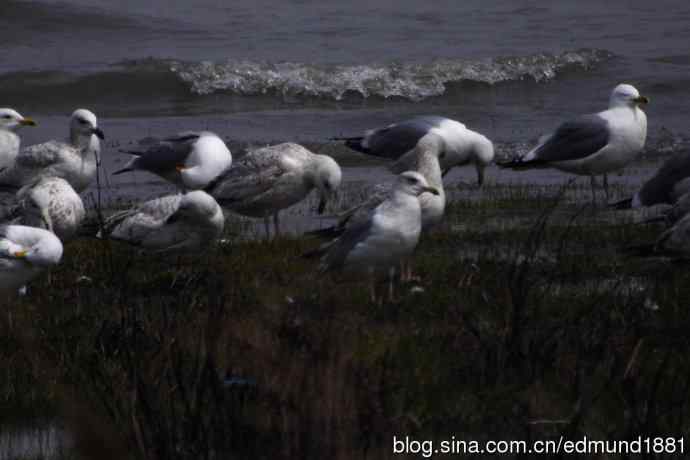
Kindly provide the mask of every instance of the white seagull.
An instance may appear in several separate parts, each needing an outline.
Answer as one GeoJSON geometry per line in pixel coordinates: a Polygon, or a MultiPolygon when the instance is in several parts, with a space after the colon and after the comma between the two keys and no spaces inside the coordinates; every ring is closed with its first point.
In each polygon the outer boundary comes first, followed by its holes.
{"type": "Polygon", "coordinates": [[[537,146],[521,158],[498,164],[499,166],[515,169],[525,169],[547,167],[552,167],[575,174],[591,176],[593,197],[594,200],[594,176],[604,174],[606,193],[608,197],[607,179],[606,174],[624,167],[641,152],[645,144],[647,129],[647,118],[639,106],[649,102],[647,98],[640,95],[636,88],[628,84],[620,84],[613,89],[610,97],[608,109],[595,114],[584,115],[561,124],[552,134],[543,137],[537,146]]]}
{"type": "Polygon", "coordinates": [[[43,229],[19,225],[0,225],[0,291],[15,291],[46,269],[56,265],[60,262],[63,251],[62,242],[52,233],[43,229]]]}
{"type": "MultiPolygon", "coordinates": [[[[414,171],[406,171],[399,176],[390,196],[371,211],[368,218],[348,227],[342,235],[305,256],[321,256],[320,272],[339,270],[367,271],[373,276],[375,271],[383,269],[389,271],[389,296],[392,296],[392,277],[395,266],[405,257],[411,254],[418,243],[421,231],[421,209],[418,197],[426,192],[438,194],[438,190],[429,186],[423,175],[414,171]]],[[[375,295],[372,277],[371,294],[374,299],[375,295]]]]}
{"type": "MultiPolygon", "coordinates": [[[[421,211],[422,229],[427,230],[439,224],[443,217],[445,208],[446,200],[439,160],[443,158],[445,154],[440,147],[439,137],[428,137],[419,141],[413,150],[414,156],[396,162],[391,168],[394,172],[402,173],[406,170],[416,171],[424,177],[428,185],[434,188],[437,193],[424,192],[419,197],[421,211]]],[[[318,230],[310,233],[315,235],[332,237],[341,235],[350,226],[355,226],[368,219],[371,211],[389,197],[396,184],[394,183],[378,184],[367,199],[338,215],[338,222],[333,226],[318,230]]]]}
{"type": "Polygon", "coordinates": [[[618,202],[612,205],[618,209],[636,208],[652,206],[658,204],[674,204],[684,195],[690,192],[690,152],[681,152],[668,159],[650,179],[646,181],[638,191],[631,197],[618,202]]]}
{"type": "Polygon", "coordinates": [[[163,253],[197,253],[209,247],[221,236],[224,226],[224,218],[222,210],[214,198],[202,191],[198,190],[182,194],[169,195],[148,201],[131,209],[116,213],[106,220],[103,232],[99,232],[99,237],[121,241],[148,251],[163,253]]]}
{"type": "Polygon", "coordinates": [[[24,117],[14,110],[9,108],[0,108],[0,170],[10,167],[14,162],[20,147],[20,138],[15,131],[20,127],[25,126],[35,126],[36,124],[32,119],[24,117]]]}
{"type": "Polygon", "coordinates": [[[19,188],[41,176],[51,176],[64,178],[78,192],[85,190],[95,177],[97,168],[97,160],[100,153],[100,144],[99,139],[105,138],[102,130],[98,128],[96,115],[85,109],[78,109],[72,114],[70,122],[70,136],[67,142],[53,140],[48,142],[31,146],[21,150],[17,156],[14,165],[0,172],[0,185],[19,188]]]}
{"type": "Polygon", "coordinates": [[[232,163],[232,155],[223,140],[213,132],[204,131],[200,132],[186,132],[148,144],[144,151],[130,150],[122,150],[135,156],[123,168],[113,173],[115,175],[130,171],[143,170],[157,175],[185,190],[192,190],[203,189],[221,173],[230,167],[232,163]]]}
{"type": "Polygon", "coordinates": [[[420,116],[401,122],[392,124],[382,128],[367,131],[363,136],[356,137],[334,138],[332,140],[343,140],[347,146],[354,150],[370,155],[397,160],[412,151],[421,140],[430,137],[438,137],[441,151],[444,155],[441,159],[441,166],[444,176],[452,167],[474,164],[477,172],[478,185],[482,186],[484,179],[484,169],[494,160],[494,148],[492,142],[483,135],[467,128],[463,123],[442,116],[420,116]]]}
{"type": "Polygon", "coordinates": [[[276,235],[280,233],[278,215],[279,211],[301,201],[315,188],[320,195],[319,213],[323,212],[328,199],[332,197],[341,183],[342,173],[338,164],[330,156],[315,154],[300,145],[292,143],[285,143],[271,146],[252,151],[235,162],[232,167],[218,177],[206,189],[218,202],[223,208],[245,216],[265,218],[267,237],[269,236],[269,216],[273,215],[276,235]]]}
{"type": "Polygon", "coordinates": [[[35,227],[43,228],[53,232],[64,242],[72,240],[84,219],[86,214],[82,199],[69,184],[66,180],[58,177],[39,177],[33,182],[21,188],[9,203],[5,203],[0,211],[0,221],[10,220],[14,223],[35,227]]]}

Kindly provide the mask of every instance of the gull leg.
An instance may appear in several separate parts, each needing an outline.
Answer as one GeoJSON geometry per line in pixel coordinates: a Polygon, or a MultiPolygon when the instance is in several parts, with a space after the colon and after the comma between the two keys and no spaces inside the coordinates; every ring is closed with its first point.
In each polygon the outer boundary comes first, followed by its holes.
{"type": "Polygon", "coordinates": [[[370,296],[370,302],[375,303],[377,299],[376,300],[375,276],[374,271],[371,267],[368,271],[369,284],[370,296]]]}
{"type": "Polygon", "coordinates": [[[268,216],[264,217],[265,236],[267,241],[271,240],[270,239],[270,219],[268,216]]]}
{"type": "Polygon", "coordinates": [[[593,175],[590,176],[590,181],[592,197],[592,205],[595,206],[596,206],[596,196],[595,185],[596,187],[595,176],[593,175]]]}
{"type": "Polygon", "coordinates": [[[389,302],[394,302],[394,282],[395,270],[395,266],[392,266],[389,268],[388,277],[389,284],[388,289],[388,298],[389,302]]]}
{"type": "Polygon", "coordinates": [[[276,237],[277,238],[280,234],[279,216],[279,212],[276,212],[273,217],[274,219],[274,228],[275,232],[274,237],[276,237]]]}
{"type": "Polygon", "coordinates": [[[609,191],[608,176],[605,172],[603,175],[603,186],[605,193],[606,200],[608,203],[609,199],[609,191]]]}

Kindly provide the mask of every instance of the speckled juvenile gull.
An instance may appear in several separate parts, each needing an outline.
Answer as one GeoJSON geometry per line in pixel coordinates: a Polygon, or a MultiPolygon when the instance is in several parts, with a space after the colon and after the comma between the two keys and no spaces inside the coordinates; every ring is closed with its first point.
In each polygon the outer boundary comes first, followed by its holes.
{"type": "Polygon", "coordinates": [[[0,221],[11,220],[13,223],[42,228],[52,231],[64,242],[73,238],[85,217],[85,209],[81,198],[64,179],[57,177],[40,177],[18,191],[14,198],[4,202],[0,210],[0,221]]]}
{"type": "MultiPolygon", "coordinates": [[[[206,190],[226,209],[245,216],[267,218],[273,214],[276,235],[279,233],[278,211],[300,202],[315,188],[320,196],[319,213],[323,213],[327,200],[332,197],[341,183],[342,173],[337,163],[330,156],[315,154],[300,145],[291,142],[257,149],[251,152],[234,162],[233,166],[211,183],[206,190]]],[[[266,222],[266,229],[268,237],[268,222],[266,222]]]]}
{"type": "Polygon", "coordinates": [[[647,117],[638,106],[648,102],[647,98],[640,95],[637,89],[627,84],[619,84],[611,93],[608,109],[595,114],[584,115],[562,124],[551,134],[543,137],[535,148],[520,158],[499,164],[499,166],[515,169],[525,169],[547,167],[552,167],[575,174],[592,176],[592,191],[595,175],[605,174],[623,168],[641,152],[645,144],[647,129],[647,117]]]}
{"type": "Polygon", "coordinates": [[[354,150],[370,155],[397,160],[412,151],[421,140],[431,137],[437,137],[439,141],[441,167],[444,175],[453,167],[474,164],[476,168],[479,186],[484,182],[484,168],[494,160],[494,148],[492,142],[481,134],[469,129],[463,124],[455,120],[439,116],[421,116],[380,128],[367,131],[363,136],[344,138],[334,138],[334,140],[344,140],[346,145],[354,150]]]}
{"type": "Polygon", "coordinates": [[[26,283],[48,268],[57,265],[61,259],[63,251],[62,243],[53,233],[43,229],[20,225],[0,225],[0,291],[10,292],[17,290],[26,283]]]}
{"type": "Polygon", "coordinates": [[[99,140],[104,138],[103,132],[98,128],[96,115],[85,109],[78,109],[71,115],[69,140],[65,142],[53,140],[21,149],[13,166],[0,172],[0,185],[19,188],[33,181],[42,176],[46,177],[51,176],[64,178],[78,192],[85,190],[95,177],[97,168],[97,160],[100,153],[100,144],[99,140]]]}
{"type": "Polygon", "coordinates": [[[631,197],[614,204],[615,208],[622,209],[635,208],[651,206],[658,204],[673,204],[682,196],[690,192],[690,152],[685,151],[677,154],[668,159],[650,179],[646,181],[638,191],[631,197]]]}
{"type": "Polygon", "coordinates": [[[143,170],[157,175],[185,190],[192,190],[203,189],[221,173],[230,167],[232,163],[232,155],[223,140],[213,132],[204,131],[200,132],[185,132],[172,137],[150,143],[143,150],[122,150],[135,156],[123,168],[113,173],[115,175],[130,171],[143,170]]]}
{"type": "Polygon", "coordinates": [[[35,126],[35,121],[24,117],[14,110],[9,108],[2,108],[0,111],[0,171],[13,165],[20,148],[20,136],[15,132],[19,127],[26,126],[35,126]]]}
{"type": "Polygon", "coordinates": [[[437,194],[437,190],[429,186],[423,176],[417,172],[407,171],[399,176],[390,196],[371,211],[367,219],[363,219],[356,225],[349,226],[341,236],[309,255],[321,255],[320,272],[335,270],[360,270],[393,269],[402,258],[412,253],[418,242],[421,230],[421,209],[418,197],[425,192],[437,194]]]}
{"type": "Polygon", "coordinates": [[[179,253],[196,253],[211,246],[221,236],[224,226],[224,216],[218,203],[207,193],[198,190],[182,194],[169,195],[148,201],[131,209],[119,212],[108,218],[104,225],[104,231],[97,236],[121,241],[152,252],[179,253]]]}
{"type": "MultiPolygon", "coordinates": [[[[440,151],[438,147],[439,141],[437,137],[428,137],[418,142],[414,149],[414,161],[407,160],[403,162],[399,161],[392,166],[392,171],[401,171],[409,167],[423,175],[428,185],[434,188],[438,194],[426,192],[419,196],[422,224],[422,229],[427,230],[438,224],[443,218],[446,200],[439,160],[440,151]]],[[[339,214],[338,221],[334,226],[319,230],[311,233],[323,236],[336,236],[341,234],[350,226],[356,226],[368,219],[371,211],[389,197],[395,185],[394,181],[383,184],[376,184],[370,192],[368,197],[362,202],[339,214]]]]}

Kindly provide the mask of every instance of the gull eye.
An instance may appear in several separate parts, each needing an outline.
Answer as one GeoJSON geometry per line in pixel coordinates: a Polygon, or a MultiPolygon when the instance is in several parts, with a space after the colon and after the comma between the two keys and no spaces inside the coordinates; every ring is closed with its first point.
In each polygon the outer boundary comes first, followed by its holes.
{"type": "Polygon", "coordinates": [[[80,118],[79,117],[78,122],[83,125],[89,123],[85,120],[80,118]]]}
{"type": "Polygon", "coordinates": [[[6,120],[12,119],[12,116],[8,114],[4,115],[3,116],[2,118],[4,119],[8,119],[6,120]]]}

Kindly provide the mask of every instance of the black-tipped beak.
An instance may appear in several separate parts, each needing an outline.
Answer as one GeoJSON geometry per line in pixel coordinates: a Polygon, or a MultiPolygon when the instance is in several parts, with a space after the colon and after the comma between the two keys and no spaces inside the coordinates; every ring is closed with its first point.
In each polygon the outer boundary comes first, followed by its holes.
{"type": "Polygon", "coordinates": [[[35,126],[37,125],[35,121],[30,118],[23,118],[19,123],[20,125],[25,126],[35,126]]]}
{"type": "Polygon", "coordinates": [[[648,98],[644,96],[640,96],[638,97],[633,99],[634,102],[638,104],[647,104],[650,102],[648,98]]]}
{"type": "Polygon", "coordinates": [[[424,187],[423,190],[423,192],[428,192],[435,195],[440,195],[440,193],[438,189],[434,187],[424,187]]]}
{"type": "Polygon", "coordinates": [[[105,136],[103,132],[100,128],[93,128],[92,130],[92,134],[96,135],[99,139],[104,140],[105,138],[105,136]]]}

